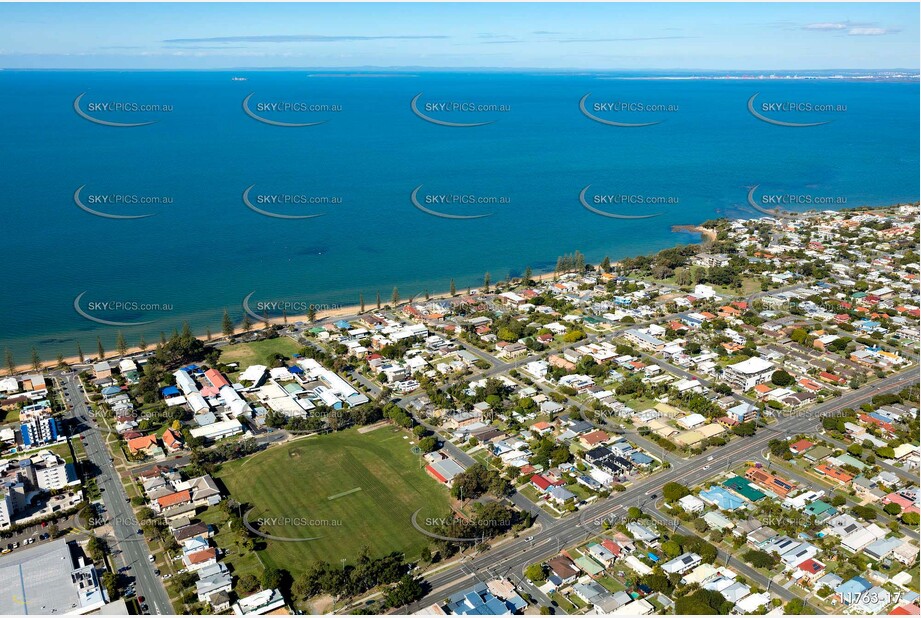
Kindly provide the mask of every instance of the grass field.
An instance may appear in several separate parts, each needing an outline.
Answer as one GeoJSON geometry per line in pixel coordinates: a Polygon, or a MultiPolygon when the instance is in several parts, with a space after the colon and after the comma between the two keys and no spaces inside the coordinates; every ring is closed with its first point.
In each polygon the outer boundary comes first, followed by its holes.
{"type": "Polygon", "coordinates": [[[277,352],[289,357],[299,351],[300,347],[295,341],[288,337],[280,337],[260,341],[236,344],[225,347],[221,350],[220,362],[227,363],[239,362],[241,369],[253,364],[265,364],[269,355],[277,352]]]}
{"type": "Polygon", "coordinates": [[[294,539],[320,537],[316,540],[298,542],[269,540],[259,554],[262,564],[299,572],[315,559],[336,563],[343,559],[352,562],[365,545],[373,555],[381,555],[396,550],[403,551],[409,561],[416,558],[429,539],[414,529],[410,523],[411,515],[422,507],[417,521],[424,526],[426,517],[442,517],[451,510],[447,489],[428,476],[420,466],[420,457],[414,454],[406,432],[386,426],[362,435],[354,429],[332,434],[301,439],[225,465],[218,475],[228,489],[231,497],[254,509],[249,518],[252,523],[262,518],[261,531],[270,535],[294,539]],[[300,520],[286,524],[281,518],[300,520]]]}

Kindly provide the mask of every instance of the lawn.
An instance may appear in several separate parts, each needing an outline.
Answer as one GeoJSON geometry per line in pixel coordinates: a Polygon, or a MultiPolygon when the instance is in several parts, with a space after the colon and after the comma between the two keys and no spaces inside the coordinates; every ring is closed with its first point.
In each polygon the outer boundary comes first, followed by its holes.
{"type": "Polygon", "coordinates": [[[277,338],[245,343],[236,344],[225,347],[221,350],[220,362],[226,364],[237,362],[242,369],[254,364],[268,364],[267,360],[270,355],[277,353],[290,357],[301,349],[300,345],[289,337],[279,337],[277,338]]]}
{"type": "Polygon", "coordinates": [[[426,474],[420,465],[420,457],[411,452],[412,444],[406,432],[386,426],[362,435],[353,429],[328,435],[301,439],[225,465],[218,475],[228,489],[231,497],[251,508],[250,521],[264,520],[259,530],[267,534],[293,539],[319,538],[302,541],[268,540],[258,555],[264,564],[298,572],[317,559],[337,563],[343,559],[352,562],[365,545],[374,556],[395,551],[404,551],[408,560],[416,559],[429,539],[411,526],[411,515],[421,507],[417,522],[424,527],[426,517],[443,517],[451,511],[448,490],[426,474]],[[287,522],[270,519],[290,518],[287,522]]]}

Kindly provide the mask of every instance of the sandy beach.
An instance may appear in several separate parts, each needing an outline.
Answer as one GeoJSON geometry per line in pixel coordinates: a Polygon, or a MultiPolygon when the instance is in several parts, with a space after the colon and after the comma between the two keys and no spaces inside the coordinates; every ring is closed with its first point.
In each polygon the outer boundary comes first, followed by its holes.
{"type": "MultiPolygon", "coordinates": [[[[350,305],[342,305],[332,309],[317,310],[316,323],[327,320],[353,317],[362,314],[359,303],[350,305]]],[[[680,225],[671,227],[673,232],[688,232],[701,234],[705,239],[705,245],[716,240],[716,234],[714,230],[698,225],[680,225]]],[[[308,322],[308,314],[288,315],[287,318],[277,317],[268,319],[269,324],[276,325],[292,324],[300,321],[308,322]]],[[[558,276],[555,272],[532,274],[531,279],[536,282],[551,280],[558,276]]],[[[152,342],[143,350],[137,346],[129,347],[125,355],[131,355],[155,349],[157,342],[152,342]]],[[[209,339],[205,334],[195,335],[199,340],[215,342],[227,339],[222,334],[216,333],[209,339]]],[[[431,294],[427,302],[453,298],[449,291],[431,294]]],[[[34,371],[30,363],[17,364],[17,373],[34,371]]],[[[79,358],[74,355],[64,357],[64,362],[70,365],[80,364],[79,358]]],[[[44,361],[42,371],[56,368],[56,361],[44,361]]],[[[375,302],[365,302],[365,313],[377,310],[375,302]]],[[[262,330],[264,319],[254,321],[252,331],[262,330]]],[[[86,359],[96,358],[92,350],[83,354],[86,359]]],[[[120,358],[118,354],[107,352],[106,359],[120,358]]],[[[422,296],[421,294],[409,299],[401,299],[400,306],[410,300],[422,296]]],[[[464,296],[467,291],[459,290],[453,297],[464,296]]],[[[236,323],[236,335],[241,334],[240,323],[236,323]]],[[[382,308],[390,303],[382,301],[382,308]]],[[[493,282],[493,286],[504,281],[493,282]]],[[[617,261],[612,261],[612,265],[616,265],[617,261]]],[[[471,288],[474,292],[480,288],[471,288]]]]}

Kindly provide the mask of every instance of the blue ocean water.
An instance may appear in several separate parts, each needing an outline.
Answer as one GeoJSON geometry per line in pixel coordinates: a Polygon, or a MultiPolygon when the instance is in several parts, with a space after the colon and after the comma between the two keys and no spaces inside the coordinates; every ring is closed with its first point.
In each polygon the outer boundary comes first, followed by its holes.
{"type": "Polygon", "coordinates": [[[617,74],[469,73],[364,74],[305,71],[176,72],[0,71],[0,181],[4,198],[0,255],[4,282],[0,296],[0,343],[25,363],[33,344],[45,358],[74,354],[78,340],[87,354],[94,353],[97,335],[110,351],[120,329],[132,345],[142,333],[150,342],[188,320],[196,332],[219,331],[223,308],[242,319],[242,299],[252,293],[250,307],[261,315],[261,303],[290,302],[289,313],[304,313],[306,305],[356,304],[361,293],[370,307],[378,290],[386,303],[395,285],[404,299],[426,290],[444,291],[453,277],[459,289],[480,285],[487,270],[495,281],[525,269],[551,270],[558,255],[580,249],[590,261],[641,254],[697,239],[670,228],[719,216],[757,216],[746,204],[748,189],[757,184],[761,193],[836,197],[835,208],[918,200],[918,83],[820,80],[697,80],[619,79],[617,74]],[[765,111],[765,115],[798,122],[831,121],[808,129],[783,127],[756,120],[745,105],[758,92],[757,102],[810,102],[847,107],[825,112],[765,111]],[[589,194],[663,199],[659,204],[593,202],[602,211],[632,215],[662,213],[655,218],[628,220],[599,216],[580,205],[579,192],[590,184],[589,194]],[[600,117],[634,123],[662,121],[643,128],[612,127],[589,119],[579,111],[579,99],[591,93],[586,105],[600,117]],[[242,191],[253,185],[251,204],[278,214],[323,214],[309,219],[277,219],[258,214],[243,204],[242,191]],[[297,129],[262,123],[244,114],[243,99],[252,93],[249,110],[280,122],[326,122],[297,129]],[[156,196],[168,199],[158,204],[100,203],[99,195],[156,196]],[[272,204],[269,195],[337,197],[326,204],[272,204]],[[418,186],[421,205],[452,215],[491,214],[479,219],[444,219],[415,208],[409,196],[418,186]],[[78,187],[83,205],[107,214],[153,214],[148,218],[123,220],[98,217],[78,208],[73,197],[78,187]],[[133,128],[98,125],[76,114],[73,101],[82,93],[79,109],[96,118],[121,123],[157,122],[133,128]],[[462,128],[429,123],[412,113],[409,101],[421,93],[417,109],[438,121],[491,124],[462,128]],[[497,203],[438,203],[439,194],[496,198],[497,203]],[[88,315],[126,324],[151,320],[144,326],[109,326],[90,321],[75,310],[74,299],[84,291],[78,306],[88,315]],[[605,102],[665,106],[652,111],[606,111],[605,102]],[[108,111],[103,104],[161,105],[159,111],[108,111]],[[491,105],[486,111],[442,111],[438,103],[491,105]],[[271,104],[323,106],[319,111],[273,111],[271,104]]]}

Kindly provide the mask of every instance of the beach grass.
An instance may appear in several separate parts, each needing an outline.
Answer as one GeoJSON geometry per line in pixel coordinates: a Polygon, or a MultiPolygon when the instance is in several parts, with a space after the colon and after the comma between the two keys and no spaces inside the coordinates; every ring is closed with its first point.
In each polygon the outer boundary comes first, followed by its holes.
{"type": "Polygon", "coordinates": [[[404,552],[408,561],[416,559],[430,540],[411,526],[411,515],[421,508],[417,521],[424,525],[426,517],[441,517],[450,512],[450,498],[446,488],[427,475],[420,465],[420,457],[412,452],[412,441],[406,432],[389,426],[363,435],[352,429],[327,435],[300,439],[225,465],[218,475],[235,500],[245,503],[245,509],[250,509],[249,522],[261,522],[260,532],[289,539],[319,538],[304,541],[260,540],[259,559],[266,567],[284,568],[292,572],[301,572],[313,561],[324,560],[337,565],[341,559],[352,563],[365,546],[374,557],[394,551],[404,552]]]}

